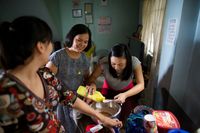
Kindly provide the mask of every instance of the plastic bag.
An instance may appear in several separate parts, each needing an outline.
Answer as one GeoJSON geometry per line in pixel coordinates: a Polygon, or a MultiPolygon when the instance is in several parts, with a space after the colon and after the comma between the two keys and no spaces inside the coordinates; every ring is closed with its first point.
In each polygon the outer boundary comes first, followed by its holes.
{"type": "Polygon", "coordinates": [[[125,127],[126,129],[126,133],[145,133],[145,129],[143,125],[143,121],[144,115],[143,113],[134,114],[136,113],[132,113],[128,116],[125,127]]]}
{"type": "Polygon", "coordinates": [[[143,105],[138,105],[140,106],[136,106],[133,111],[128,117],[126,121],[125,127],[126,131],[126,133],[146,133],[144,126],[144,116],[147,114],[151,114],[153,110],[153,109],[147,106],[143,105]]]}

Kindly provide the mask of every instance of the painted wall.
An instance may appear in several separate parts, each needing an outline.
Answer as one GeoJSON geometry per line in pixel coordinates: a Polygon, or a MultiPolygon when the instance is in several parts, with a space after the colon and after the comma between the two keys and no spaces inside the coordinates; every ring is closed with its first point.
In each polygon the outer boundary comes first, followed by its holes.
{"type": "Polygon", "coordinates": [[[62,28],[63,42],[66,35],[66,34],[69,30],[74,24],[81,23],[85,24],[85,14],[83,14],[83,16],[79,18],[72,18],[72,9],[82,9],[83,12],[84,10],[84,3],[92,3],[93,5],[93,24],[88,25],[91,30],[92,34],[92,38],[96,46],[97,50],[104,49],[110,49],[115,43],[120,42],[127,43],[128,41],[127,36],[130,36],[136,29],[137,25],[139,21],[139,0],[108,0],[107,6],[102,6],[101,4],[101,0],[88,0],[80,1],[80,2],[79,6],[73,7],[72,2],[73,1],[61,0],[60,0],[61,20],[62,24],[62,28]],[[98,32],[98,18],[102,16],[107,16],[111,17],[111,32],[107,33],[102,33],[98,32]]]}
{"type": "Polygon", "coordinates": [[[58,32],[59,37],[56,37],[59,39],[55,39],[60,41],[62,38],[62,31],[61,33],[62,29],[61,20],[59,1],[57,0],[43,0],[45,4],[47,11],[50,15],[51,19],[52,17],[51,21],[52,19],[54,26],[55,24],[56,29],[58,32]]]}
{"type": "MultiPolygon", "coordinates": [[[[35,1],[29,0],[0,0],[0,22],[3,21],[11,21],[17,17],[24,15],[27,15],[36,16],[42,19],[47,22],[50,26],[53,32],[54,40],[61,40],[60,28],[56,25],[58,25],[56,19],[58,18],[53,18],[57,15],[52,15],[51,13],[56,11],[49,11],[48,7],[47,6],[43,0],[33,0],[35,1]]],[[[56,9],[58,7],[55,5],[58,5],[57,2],[54,2],[54,8],[52,9],[56,9]]],[[[53,1],[49,2],[50,3],[53,1]]]]}
{"type": "Polygon", "coordinates": [[[200,56],[200,37],[199,39],[200,31],[199,25],[200,19],[199,21],[200,9],[200,0],[168,0],[167,3],[165,20],[164,27],[161,57],[158,80],[158,86],[156,92],[157,92],[156,99],[156,103],[158,108],[162,108],[163,100],[162,102],[162,97],[159,96],[161,93],[162,88],[166,88],[179,105],[196,125],[200,125],[200,102],[199,104],[200,99],[199,94],[200,96],[200,90],[199,88],[200,84],[199,80],[200,78],[200,74],[199,70],[200,66],[199,60],[200,56]],[[169,20],[172,18],[177,18],[177,29],[176,34],[175,41],[173,45],[169,45],[167,42],[167,36],[169,20]]]}
{"type": "Polygon", "coordinates": [[[24,15],[31,15],[36,16],[44,20],[49,24],[52,29],[55,41],[59,41],[64,42],[66,34],[69,30],[74,24],[81,23],[85,24],[84,3],[93,3],[93,24],[88,25],[91,30],[92,34],[92,38],[96,46],[96,49],[110,49],[116,42],[120,42],[127,43],[128,41],[127,36],[130,36],[136,29],[137,25],[139,21],[139,4],[140,6],[139,0],[108,0],[107,6],[101,6],[101,0],[80,0],[80,4],[77,6],[73,6],[72,0],[33,0],[35,1],[29,0],[0,0],[0,21],[8,20],[10,21],[19,16],[24,15]],[[107,33],[102,33],[98,32],[98,19],[102,16],[107,16],[111,17],[111,32],[107,33]],[[78,18],[72,18],[72,9],[82,9],[82,17],[78,18]]]}
{"type": "Polygon", "coordinates": [[[158,88],[156,91],[156,108],[162,108],[163,104],[163,102],[161,92],[161,88],[165,88],[169,90],[171,81],[172,73],[174,62],[175,51],[177,43],[177,37],[179,32],[179,28],[181,17],[182,10],[183,0],[178,0],[174,1],[172,0],[168,0],[166,4],[166,9],[163,27],[163,37],[161,45],[162,45],[159,69],[158,80],[158,88]],[[176,30],[174,42],[173,44],[168,43],[167,39],[169,20],[171,19],[176,19],[176,30]]]}
{"type": "Polygon", "coordinates": [[[192,56],[190,69],[188,73],[187,82],[187,84],[185,88],[185,94],[184,98],[188,99],[190,100],[186,100],[182,105],[186,110],[187,113],[190,114],[191,118],[198,124],[196,125],[200,125],[200,102],[199,104],[200,98],[199,99],[200,93],[200,81],[199,83],[200,75],[200,69],[199,71],[200,65],[200,29],[200,11],[199,9],[199,14],[197,24],[196,32],[194,42],[193,52],[192,56]],[[191,104],[194,103],[195,105],[195,107],[191,108],[191,104]]]}

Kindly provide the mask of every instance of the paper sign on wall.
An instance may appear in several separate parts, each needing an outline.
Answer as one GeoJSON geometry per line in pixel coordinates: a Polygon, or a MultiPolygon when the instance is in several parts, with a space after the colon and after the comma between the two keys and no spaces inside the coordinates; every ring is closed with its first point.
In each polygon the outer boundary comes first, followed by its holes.
{"type": "Polygon", "coordinates": [[[111,23],[111,17],[105,16],[103,16],[99,18],[98,21],[98,25],[110,25],[111,23]]]}
{"type": "Polygon", "coordinates": [[[103,16],[99,18],[98,21],[98,32],[103,33],[110,33],[111,31],[111,17],[105,16],[103,16]]]}
{"type": "Polygon", "coordinates": [[[176,34],[177,24],[177,19],[173,18],[174,19],[169,19],[167,31],[167,44],[170,45],[174,45],[175,41],[176,34]]]}

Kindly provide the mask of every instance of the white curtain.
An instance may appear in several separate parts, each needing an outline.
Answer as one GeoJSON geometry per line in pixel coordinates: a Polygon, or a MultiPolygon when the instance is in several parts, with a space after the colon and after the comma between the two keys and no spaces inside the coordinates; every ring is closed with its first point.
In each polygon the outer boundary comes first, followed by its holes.
{"type": "Polygon", "coordinates": [[[145,98],[147,99],[148,103],[145,103],[151,105],[152,105],[153,100],[154,86],[156,83],[157,74],[156,69],[158,69],[159,53],[161,46],[161,37],[163,21],[165,10],[166,0],[143,0],[142,15],[142,26],[143,24],[142,36],[141,40],[144,42],[145,46],[145,53],[144,51],[145,56],[143,57],[146,57],[148,53],[149,54],[153,57],[151,64],[150,74],[148,83],[147,87],[145,91],[145,98]]]}

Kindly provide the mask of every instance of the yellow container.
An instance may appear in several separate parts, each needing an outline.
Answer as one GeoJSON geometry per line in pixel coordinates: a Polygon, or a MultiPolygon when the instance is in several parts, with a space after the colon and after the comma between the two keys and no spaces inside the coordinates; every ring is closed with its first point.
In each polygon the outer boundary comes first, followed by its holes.
{"type": "Polygon", "coordinates": [[[82,86],[79,86],[78,90],[77,91],[78,94],[84,97],[86,97],[94,101],[99,102],[101,102],[106,99],[105,98],[99,91],[96,91],[92,94],[94,95],[86,94],[88,93],[86,87],[82,86]]]}

